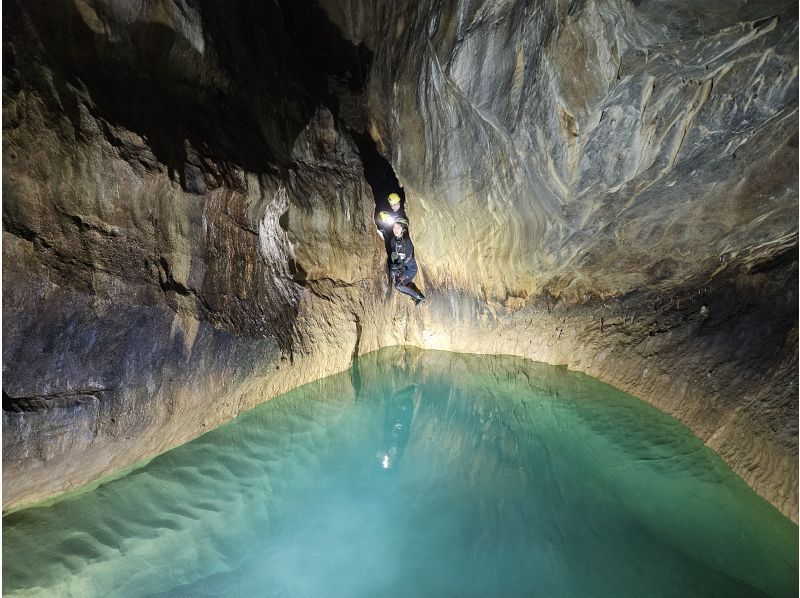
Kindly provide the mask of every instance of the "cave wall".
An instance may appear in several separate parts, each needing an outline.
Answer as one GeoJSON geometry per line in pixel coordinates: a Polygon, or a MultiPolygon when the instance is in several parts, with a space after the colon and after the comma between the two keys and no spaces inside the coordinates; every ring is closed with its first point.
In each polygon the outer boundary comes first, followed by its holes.
{"type": "MultiPolygon", "coordinates": [[[[797,77],[797,7],[791,2],[752,3],[602,2],[576,0],[568,2],[397,2],[381,5],[375,27],[379,31],[369,83],[370,132],[393,164],[407,193],[414,195],[415,235],[433,258],[425,270],[433,278],[487,299],[545,292],[570,300],[611,296],[647,286],[670,288],[701,272],[710,274],[753,246],[793,244],[796,237],[797,77]]],[[[368,26],[341,22],[352,38],[368,26]]]]}
{"type": "Polygon", "coordinates": [[[395,333],[395,341],[450,350],[520,355],[590,373],[650,402],[681,420],[721,455],[755,489],[797,520],[797,7],[795,3],[598,1],[522,2],[439,1],[382,3],[332,0],[322,3],[350,40],[367,42],[375,52],[368,84],[369,131],[395,169],[404,188],[431,308],[409,328],[395,333]]]}
{"type": "Polygon", "coordinates": [[[284,390],[348,367],[354,356],[394,343],[469,352],[514,354],[583,371],[645,399],[684,422],[759,492],[796,521],[797,501],[797,8],[788,2],[531,2],[341,0],[219,3],[182,1],[63,0],[4,4],[3,403],[4,509],[63,492],[176,445],[284,390]],[[403,184],[429,306],[416,311],[385,284],[383,247],[372,226],[373,201],[353,135],[369,133],[403,184]]]}
{"type": "Polygon", "coordinates": [[[345,121],[357,128],[366,115],[359,95],[370,53],[344,40],[324,18],[312,19],[313,6],[252,2],[229,6],[176,2],[34,2],[4,3],[3,258],[3,440],[5,509],[65,491],[192,438],[264,400],[300,384],[349,367],[354,353],[376,347],[366,312],[383,281],[372,274],[382,265],[382,247],[372,231],[373,199],[345,121]],[[307,41],[326,46],[332,65],[309,61],[318,48],[307,41]]]}

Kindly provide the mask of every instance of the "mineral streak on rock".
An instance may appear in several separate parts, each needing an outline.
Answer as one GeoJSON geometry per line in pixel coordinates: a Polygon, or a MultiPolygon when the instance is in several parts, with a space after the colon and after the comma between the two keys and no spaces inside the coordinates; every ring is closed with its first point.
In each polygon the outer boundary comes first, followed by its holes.
{"type": "Polygon", "coordinates": [[[4,3],[3,160],[3,405],[4,509],[62,492],[181,443],[292,386],[349,367],[353,357],[382,346],[403,343],[439,349],[520,355],[581,370],[643,398],[683,421],[762,495],[797,520],[797,10],[792,2],[471,1],[341,0],[216,3],[208,1],[22,0],[4,3]],[[354,138],[368,132],[403,184],[429,307],[418,312],[386,286],[383,244],[372,231],[373,201],[354,138]]]}

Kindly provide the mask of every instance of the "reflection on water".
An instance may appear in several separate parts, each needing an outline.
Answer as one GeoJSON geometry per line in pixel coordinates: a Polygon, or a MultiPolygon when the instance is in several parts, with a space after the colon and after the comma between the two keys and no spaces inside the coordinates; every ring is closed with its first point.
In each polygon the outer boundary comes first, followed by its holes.
{"type": "Polygon", "coordinates": [[[514,358],[464,355],[393,347],[362,357],[355,369],[294,390],[92,492],[68,497],[49,507],[32,508],[3,517],[3,578],[5,596],[342,596],[796,596],[798,527],[761,499],[680,424],[639,401],[583,375],[514,358]]]}
{"type": "Polygon", "coordinates": [[[413,417],[414,403],[412,399],[417,393],[419,384],[411,384],[396,392],[390,399],[384,426],[384,446],[378,454],[382,469],[389,469],[397,467],[402,457],[409,438],[411,424],[413,417]]]}

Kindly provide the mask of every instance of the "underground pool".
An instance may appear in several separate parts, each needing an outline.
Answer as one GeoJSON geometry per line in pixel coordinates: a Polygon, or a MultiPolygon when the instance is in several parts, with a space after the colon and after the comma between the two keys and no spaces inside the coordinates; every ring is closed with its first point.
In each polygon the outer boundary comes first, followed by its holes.
{"type": "Polygon", "coordinates": [[[304,386],[261,405],[233,421],[89,491],[75,492],[56,501],[7,514],[3,519],[3,593],[7,596],[192,596],[370,597],[375,596],[639,596],[793,596],[797,591],[798,527],[754,492],[680,423],[638,400],[587,376],[513,357],[469,355],[391,347],[359,358],[350,370],[304,386]]]}

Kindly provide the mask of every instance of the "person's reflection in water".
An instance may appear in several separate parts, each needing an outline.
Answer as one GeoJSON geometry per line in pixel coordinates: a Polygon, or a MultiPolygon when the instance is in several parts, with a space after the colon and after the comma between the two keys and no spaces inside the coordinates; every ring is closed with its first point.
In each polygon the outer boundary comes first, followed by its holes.
{"type": "Polygon", "coordinates": [[[408,441],[414,410],[413,398],[418,391],[418,384],[412,384],[393,394],[389,402],[384,425],[384,438],[382,450],[377,453],[381,469],[387,470],[396,468],[402,457],[408,441]]]}

